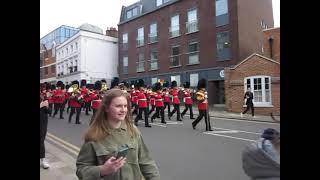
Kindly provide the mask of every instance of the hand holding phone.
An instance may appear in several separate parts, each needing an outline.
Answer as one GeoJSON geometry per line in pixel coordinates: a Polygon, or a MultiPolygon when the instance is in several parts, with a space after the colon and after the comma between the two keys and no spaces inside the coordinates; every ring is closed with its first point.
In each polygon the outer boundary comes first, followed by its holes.
{"type": "Polygon", "coordinates": [[[128,147],[124,147],[120,149],[117,153],[116,157],[117,159],[121,157],[126,157],[129,149],[128,147]]]}

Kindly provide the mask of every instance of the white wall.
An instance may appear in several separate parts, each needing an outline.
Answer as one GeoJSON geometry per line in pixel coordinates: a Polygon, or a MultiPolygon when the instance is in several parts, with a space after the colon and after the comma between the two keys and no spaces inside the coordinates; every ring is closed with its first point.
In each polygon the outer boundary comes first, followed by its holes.
{"type": "Polygon", "coordinates": [[[64,50],[64,54],[66,54],[66,48],[68,48],[69,54],[62,57],[57,57],[57,73],[59,73],[58,66],[59,62],[63,62],[64,66],[64,75],[68,76],[56,78],[66,83],[67,82],[70,84],[73,80],[77,80],[86,79],[89,83],[93,83],[97,80],[106,79],[109,87],[113,77],[118,77],[118,40],[119,39],[99,34],[84,31],[80,31],[80,32],[56,48],[58,53],[64,50]],[[66,63],[70,64],[71,60],[75,66],[75,55],[79,56],[77,58],[78,72],[71,75],[66,68],[66,63]],[[75,50],[75,42],[78,42],[78,50],[70,54],[70,48],[72,44],[75,50]]]}

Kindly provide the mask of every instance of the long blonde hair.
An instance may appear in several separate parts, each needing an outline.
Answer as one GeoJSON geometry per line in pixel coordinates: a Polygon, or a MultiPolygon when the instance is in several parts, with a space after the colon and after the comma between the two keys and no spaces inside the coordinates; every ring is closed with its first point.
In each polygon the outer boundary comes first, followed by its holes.
{"type": "Polygon", "coordinates": [[[127,126],[128,133],[131,137],[136,136],[138,135],[137,131],[134,127],[132,121],[131,108],[130,101],[128,93],[121,91],[123,90],[117,89],[111,89],[106,92],[103,98],[100,106],[97,111],[93,120],[89,128],[85,134],[84,137],[85,142],[89,141],[93,141],[97,142],[102,140],[109,135],[110,135],[110,128],[107,121],[108,121],[108,115],[106,111],[106,110],[110,105],[113,99],[117,97],[125,97],[127,100],[127,114],[124,121],[127,126]]]}

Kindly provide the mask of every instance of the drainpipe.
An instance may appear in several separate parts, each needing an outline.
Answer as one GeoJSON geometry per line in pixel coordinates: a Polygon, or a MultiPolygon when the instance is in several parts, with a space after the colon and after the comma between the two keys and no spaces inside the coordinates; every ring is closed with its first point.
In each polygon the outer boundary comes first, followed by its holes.
{"type": "Polygon", "coordinates": [[[270,58],[273,59],[273,54],[272,53],[273,51],[272,50],[273,38],[271,37],[268,39],[269,41],[270,54],[270,58]]]}

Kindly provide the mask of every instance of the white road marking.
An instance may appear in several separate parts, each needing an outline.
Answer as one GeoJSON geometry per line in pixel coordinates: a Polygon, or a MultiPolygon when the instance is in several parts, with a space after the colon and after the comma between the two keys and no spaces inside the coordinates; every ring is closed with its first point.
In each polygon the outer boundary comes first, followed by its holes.
{"type": "Polygon", "coordinates": [[[220,128],[216,127],[211,127],[215,129],[220,129],[225,130],[234,131],[246,133],[251,134],[261,135],[261,133],[252,132],[239,130],[233,129],[220,128]]]}
{"type": "Polygon", "coordinates": [[[166,121],[166,124],[178,124],[182,125],[183,123],[182,122],[172,121],[166,121]]]}
{"type": "Polygon", "coordinates": [[[215,136],[219,136],[228,138],[242,140],[252,142],[256,142],[256,140],[247,139],[243,138],[241,138],[230,136],[225,135],[217,134],[210,132],[204,132],[202,133],[215,136]]]}
{"type": "Polygon", "coordinates": [[[253,120],[245,120],[239,119],[235,120],[227,117],[211,117],[213,116],[209,117],[213,119],[214,122],[214,119],[217,119],[229,121],[244,122],[251,123],[262,124],[275,125],[280,126],[280,123],[264,122],[257,121],[253,120]]]}
{"type": "Polygon", "coordinates": [[[167,126],[161,123],[151,123],[149,124],[162,127],[166,127],[167,126]]]}
{"type": "Polygon", "coordinates": [[[213,131],[211,132],[215,134],[218,133],[238,133],[238,131],[232,130],[228,131],[213,131]]]}

